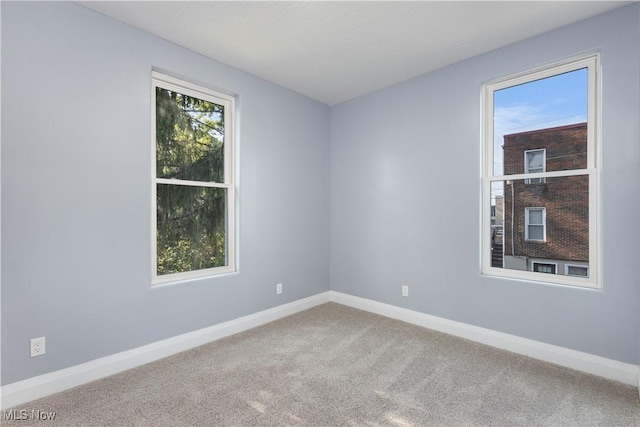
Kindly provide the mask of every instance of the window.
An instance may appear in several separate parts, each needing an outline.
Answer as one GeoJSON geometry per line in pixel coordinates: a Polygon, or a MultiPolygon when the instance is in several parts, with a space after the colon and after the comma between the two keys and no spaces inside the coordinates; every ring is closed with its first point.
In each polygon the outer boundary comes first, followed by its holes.
{"type": "Polygon", "coordinates": [[[510,278],[598,288],[599,254],[597,236],[597,155],[598,55],[581,58],[496,80],[483,87],[484,115],[483,209],[482,214],[482,273],[488,275],[510,278]],[[493,229],[503,229],[501,245],[496,245],[493,229]]]}
{"type": "Polygon", "coordinates": [[[202,277],[235,271],[235,239],[234,216],[235,194],[233,164],[233,151],[234,147],[233,128],[235,110],[233,97],[162,74],[153,71],[152,78],[152,103],[154,110],[152,117],[152,284],[202,277]]]}
{"type": "MultiPolygon", "coordinates": [[[[545,171],[546,157],[546,149],[539,149],[537,150],[525,150],[525,161],[524,159],[525,168],[524,173],[528,174],[531,173],[539,173],[545,171]]],[[[535,184],[544,183],[544,178],[525,179],[525,184],[535,184]]]]}
{"type": "Polygon", "coordinates": [[[569,276],[586,277],[588,277],[588,268],[584,266],[571,265],[567,264],[565,267],[565,274],[569,276]]]}
{"type": "Polygon", "coordinates": [[[532,265],[532,271],[541,273],[552,274],[556,274],[557,268],[557,264],[545,263],[533,262],[532,265]]]}
{"type": "Polygon", "coordinates": [[[525,208],[525,239],[529,241],[539,241],[544,242],[546,234],[545,230],[546,228],[546,208],[525,208]]]}

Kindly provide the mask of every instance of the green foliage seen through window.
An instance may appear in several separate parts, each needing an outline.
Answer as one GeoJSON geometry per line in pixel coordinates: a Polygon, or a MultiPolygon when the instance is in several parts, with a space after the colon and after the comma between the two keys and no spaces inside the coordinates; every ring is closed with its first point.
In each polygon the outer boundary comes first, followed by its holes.
{"type": "Polygon", "coordinates": [[[175,179],[175,184],[156,184],[157,206],[157,275],[204,269],[226,265],[226,217],[226,189],[184,184],[179,180],[224,183],[224,108],[217,104],[158,87],[156,91],[156,171],[158,178],[175,179]]]}

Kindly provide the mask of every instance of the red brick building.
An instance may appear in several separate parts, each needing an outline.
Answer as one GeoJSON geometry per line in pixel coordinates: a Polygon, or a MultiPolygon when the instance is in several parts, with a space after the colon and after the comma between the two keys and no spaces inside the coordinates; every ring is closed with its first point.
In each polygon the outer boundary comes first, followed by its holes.
{"type": "MultiPolygon", "coordinates": [[[[589,182],[587,174],[582,176],[534,178],[506,182],[504,188],[504,268],[581,276],[588,275],[589,242],[588,229],[589,182]]],[[[585,169],[587,165],[587,123],[580,123],[571,125],[518,133],[504,136],[504,175],[557,171],[573,169],[585,169]]]]}

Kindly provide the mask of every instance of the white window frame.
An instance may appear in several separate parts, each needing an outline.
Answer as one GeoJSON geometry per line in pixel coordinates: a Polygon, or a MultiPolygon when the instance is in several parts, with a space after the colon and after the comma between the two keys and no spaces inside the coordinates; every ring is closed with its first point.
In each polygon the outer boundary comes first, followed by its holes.
{"type": "Polygon", "coordinates": [[[482,118],[483,128],[482,136],[483,150],[482,198],[481,209],[482,226],[481,237],[481,274],[489,276],[535,282],[591,288],[601,288],[601,252],[599,246],[599,220],[598,209],[600,196],[598,182],[597,154],[600,143],[600,89],[599,85],[600,65],[599,54],[595,53],[564,61],[488,82],[483,85],[482,96],[483,114],[482,118]],[[588,176],[589,184],[589,277],[583,277],[560,275],[543,275],[529,271],[495,267],[491,266],[491,229],[490,225],[491,183],[542,178],[568,177],[566,176],[588,176]],[[494,92],[507,88],[585,68],[588,70],[587,77],[587,167],[584,169],[544,172],[529,174],[496,175],[494,171],[494,143],[493,132],[494,92]]]}
{"type": "MultiPolygon", "coordinates": [[[[543,159],[542,166],[542,172],[546,172],[546,149],[533,149],[529,150],[524,150],[524,173],[527,174],[533,173],[529,171],[527,155],[530,153],[538,152],[542,152],[543,159]]],[[[539,184],[545,182],[545,178],[531,178],[525,180],[525,184],[539,184]]]]}
{"type": "Polygon", "coordinates": [[[565,264],[565,275],[573,277],[588,277],[589,275],[589,267],[584,265],[570,264],[565,264]],[[586,276],[577,275],[573,275],[569,274],[569,268],[581,268],[586,270],[587,274],[586,276]]]}
{"type": "Polygon", "coordinates": [[[151,261],[152,285],[164,284],[231,273],[236,271],[236,252],[235,203],[236,193],[234,164],[235,144],[235,97],[177,78],[153,71],[151,82],[151,156],[151,261]],[[226,247],[226,265],[218,267],[159,275],[157,273],[157,184],[183,185],[226,189],[226,233],[225,237],[226,247]],[[224,182],[206,182],[174,179],[158,178],[156,167],[156,86],[161,88],[208,101],[224,107],[224,182]]]}
{"type": "Polygon", "coordinates": [[[537,274],[550,274],[557,275],[558,273],[558,263],[550,262],[533,261],[531,264],[531,271],[537,274]],[[551,273],[539,272],[535,271],[535,268],[536,264],[547,265],[553,265],[555,270],[555,273],[551,273]]]}
{"type": "Polygon", "coordinates": [[[546,208],[542,207],[525,207],[525,241],[534,242],[546,242],[546,208]],[[543,239],[534,239],[530,238],[529,233],[529,226],[542,226],[543,232],[543,239]],[[530,211],[542,211],[542,224],[530,224],[530,211]]]}

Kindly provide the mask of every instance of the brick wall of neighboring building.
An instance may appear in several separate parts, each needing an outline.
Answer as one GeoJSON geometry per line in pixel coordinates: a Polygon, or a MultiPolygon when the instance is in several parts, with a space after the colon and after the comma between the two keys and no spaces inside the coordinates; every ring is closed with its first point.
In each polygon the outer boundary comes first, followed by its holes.
{"type": "MultiPolygon", "coordinates": [[[[504,229],[504,254],[511,255],[588,262],[588,175],[567,177],[547,178],[545,183],[525,184],[524,180],[513,181],[513,187],[505,184],[504,229]],[[546,242],[535,242],[525,240],[525,207],[546,207],[546,242]],[[513,211],[513,246],[511,234],[512,209],[513,211]]],[[[583,169],[587,167],[587,130],[586,123],[538,130],[504,136],[504,174],[521,174],[525,172],[524,162],[526,150],[546,149],[546,172],[573,169],[583,169]]]]}

